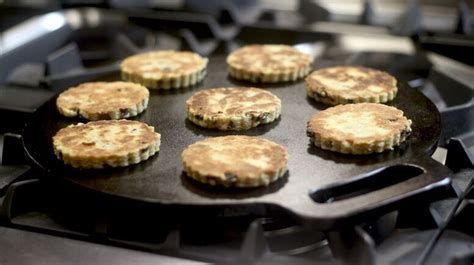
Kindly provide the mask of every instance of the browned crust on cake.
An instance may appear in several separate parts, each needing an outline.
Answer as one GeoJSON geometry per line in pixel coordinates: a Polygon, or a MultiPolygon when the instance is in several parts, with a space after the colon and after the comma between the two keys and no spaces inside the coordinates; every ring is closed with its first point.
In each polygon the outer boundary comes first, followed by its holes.
{"type": "Polygon", "coordinates": [[[130,164],[135,164],[147,159],[159,151],[161,136],[155,132],[153,127],[139,121],[121,120],[105,120],[103,121],[93,121],[86,124],[80,123],[66,127],[58,131],[53,138],[53,144],[55,155],[65,163],[80,168],[102,168],[105,166],[117,167],[118,166],[126,166],[130,164]]]}
{"type": "Polygon", "coordinates": [[[208,59],[204,58],[193,52],[165,50],[163,51],[157,51],[139,54],[126,58],[121,64],[121,73],[123,79],[142,84],[151,89],[168,89],[186,87],[196,84],[202,80],[205,76],[208,59]]]}
{"type": "Polygon", "coordinates": [[[208,128],[216,128],[222,130],[246,130],[257,126],[260,124],[266,124],[272,122],[280,116],[281,108],[281,102],[279,98],[268,91],[262,89],[254,88],[236,87],[238,88],[215,88],[200,91],[196,93],[186,101],[187,109],[188,119],[197,125],[208,128]]]}
{"type": "Polygon", "coordinates": [[[232,52],[227,58],[227,62],[230,75],[235,78],[256,82],[272,82],[293,81],[302,78],[308,74],[313,60],[310,55],[301,52],[291,46],[283,45],[247,45],[232,52]]]}
{"type": "Polygon", "coordinates": [[[220,137],[209,138],[190,145],[183,151],[181,156],[185,172],[190,177],[198,181],[212,185],[217,185],[243,187],[248,187],[265,186],[283,176],[287,170],[288,153],[284,147],[278,144],[268,140],[260,138],[247,136],[224,136],[220,137]]]}
{"type": "Polygon", "coordinates": [[[320,148],[342,153],[359,154],[367,154],[391,149],[406,140],[411,131],[411,121],[404,116],[402,111],[395,108],[381,104],[373,103],[359,103],[353,104],[341,105],[329,108],[314,115],[308,123],[307,128],[307,134],[312,142],[320,148]]]}
{"type": "Polygon", "coordinates": [[[333,105],[351,103],[359,103],[363,102],[382,103],[393,100],[397,93],[397,82],[395,78],[388,73],[374,69],[364,67],[348,66],[336,66],[317,70],[308,75],[305,79],[308,95],[316,100],[324,103],[333,105]]]}
{"type": "Polygon", "coordinates": [[[59,112],[63,115],[69,117],[76,117],[76,116],[90,120],[115,119],[120,119],[135,116],[144,111],[148,105],[149,95],[148,89],[138,84],[127,82],[90,82],[81,84],[78,86],[70,88],[60,94],[56,100],[56,104],[59,112]]]}

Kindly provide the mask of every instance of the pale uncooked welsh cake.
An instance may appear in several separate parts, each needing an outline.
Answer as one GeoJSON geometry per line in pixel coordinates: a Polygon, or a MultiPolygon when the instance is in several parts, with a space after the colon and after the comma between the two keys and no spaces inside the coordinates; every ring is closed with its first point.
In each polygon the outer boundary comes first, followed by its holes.
{"type": "Polygon", "coordinates": [[[281,102],[279,98],[268,91],[262,89],[241,87],[237,88],[218,88],[203,90],[196,93],[186,101],[188,119],[197,125],[207,128],[216,128],[220,130],[247,130],[262,124],[267,124],[272,122],[280,116],[281,108],[281,102]]]}
{"type": "Polygon", "coordinates": [[[125,167],[131,164],[136,164],[147,159],[159,151],[161,135],[155,132],[153,127],[139,121],[121,120],[105,120],[103,121],[93,121],[85,124],[81,123],[64,128],[58,131],[53,138],[53,145],[56,156],[65,163],[77,168],[125,167]]]}
{"type": "Polygon", "coordinates": [[[299,51],[291,46],[283,45],[249,45],[240,48],[232,52],[227,58],[227,62],[230,75],[237,79],[247,80],[253,82],[259,82],[268,83],[275,82],[294,81],[302,78],[309,73],[313,59],[310,55],[299,51]]]}
{"type": "Polygon", "coordinates": [[[90,120],[119,119],[136,116],[147,108],[149,97],[149,90],[143,86],[129,82],[90,82],[81,84],[78,86],[70,88],[60,94],[56,100],[56,104],[59,112],[66,117],[79,117],[90,120]]]}
{"type": "Polygon", "coordinates": [[[316,147],[336,152],[350,154],[362,154],[377,153],[392,149],[405,141],[411,132],[411,121],[405,117],[403,112],[397,108],[375,103],[358,103],[354,104],[341,105],[329,108],[314,115],[307,125],[307,134],[316,147]]]}
{"type": "Polygon", "coordinates": [[[398,91],[396,79],[388,73],[374,69],[362,67],[350,66],[337,66],[335,67],[325,68],[313,72],[305,78],[308,96],[320,102],[333,105],[351,103],[360,103],[365,102],[380,103],[384,103],[394,99],[398,91]]]}
{"type": "Polygon", "coordinates": [[[284,147],[274,142],[261,138],[246,136],[225,136],[219,137],[209,138],[192,144],[183,151],[181,156],[185,172],[190,177],[200,182],[212,185],[222,185],[226,187],[249,187],[266,186],[283,176],[287,170],[288,153],[284,147]]]}
{"type": "Polygon", "coordinates": [[[192,52],[180,51],[165,50],[161,51],[150,52],[139,54],[126,58],[121,64],[121,73],[123,79],[141,84],[151,89],[175,89],[194,85],[201,81],[205,76],[208,59],[192,52]]]}

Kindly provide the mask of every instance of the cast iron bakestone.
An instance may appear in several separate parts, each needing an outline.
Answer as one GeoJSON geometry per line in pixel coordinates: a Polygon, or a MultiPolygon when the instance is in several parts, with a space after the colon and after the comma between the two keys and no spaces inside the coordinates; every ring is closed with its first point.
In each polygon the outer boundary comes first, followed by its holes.
{"type": "MultiPolygon", "coordinates": [[[[76,184],[80,187],[123,199],[155,204],[168,208],[180,209],[182,213],[203,213],[207,211],[218,214],[254,213],[261,214],[284,213],[322,229],[326,229],[352,219],[390,210],[403,201],[415,198],[432,200],[449,185],[451,171],[430,158],[440,136],[440,115],[433,103],[418,91],[399,83],[399,93],[395,100],[389,104],[401,109],[413,122],[413,131],[407,142],[391,151],[368,155],[345,155],[323,150],[313,146],[306,135],[306,123],[314,113],[328,107],[317,103],[306,96],[304,81],[270,85],[261,85],[282,99],[282,113],[280,118],[273,123],[243,132],[223,132],[198,127],[186,120],[185,101],[195,92],[205,88],[239,86],[256,86],[249,83],[238,82],[228,76],[224,57],[211,57],[208,67],[208,75],[203,82],[192,88],[166,92],[151,91],[148,109],[135,119],[151,125],[163,136],[159,154],[142,163],[124,168],[111,168],[103,170],[78,170],[65,165],[53,154],[52,137],[59,129],[82,120],[62,117],[55,108],[55,99],[46,103],[35,112],[31,120],[26,124],[23,135],[25,151],[30,159],[53,177],[58,177],[70,184],[76,184]],[[288,167],[289,171],[283,178],[266,187],[246,189],[213,187],[196,182],[184,175],[180,157],[181,151],[190,144],[208,137],[225,135],[242,134],[267,138],[285,146],[290,156],[288,167]]],[[[103,78],[107,80],[119,80],[118,72],[116,76],[103,78]]]]}

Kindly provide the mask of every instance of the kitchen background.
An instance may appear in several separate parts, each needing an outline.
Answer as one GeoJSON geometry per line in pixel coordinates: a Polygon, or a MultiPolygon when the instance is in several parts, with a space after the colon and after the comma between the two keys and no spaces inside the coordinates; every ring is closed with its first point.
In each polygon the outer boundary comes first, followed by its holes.
{"type": "Polygon", "coordinates": [[[0,156],[0,264],[65,264],[69,263],[110,264],[148,263],[189,264],[209,263],[236,264],[472,264],[474,259],[474,193],[473,187],[474,163],[474,115],[473,106],[474,72],[474,1],[307,1],[245,0],[223,1],[213,0],[119,1],[14,1],[0,0],[0,156]],[[442,131],[439,145],[432,157],[452,170],[452,182],[446,190],[425,200],[399,204],[389,211],[381,211],[356,222],[325,231],[299,224],[282,216],[239,216],[186,220],[162,218],[154,207],[133,201],[107,200],[96,194],[47,177],[25,157],[22,138],[23,126],[41,105],[69,86],[117,73],[120,60],[129,55],[151,49],[181,49],[192,50],[206,56],[224,55],[244,43],[261,43],[275,42],[289,44],[312,54],[316,59],[316,67],[338,64],[358,64],[386,70],[430,98],[441,113],[442,131]]]}

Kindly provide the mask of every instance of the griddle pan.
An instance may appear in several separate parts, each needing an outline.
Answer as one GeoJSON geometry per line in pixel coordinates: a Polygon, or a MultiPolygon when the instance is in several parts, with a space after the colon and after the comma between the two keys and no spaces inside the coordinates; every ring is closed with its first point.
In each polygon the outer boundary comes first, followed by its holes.
{"type": "MultiPolygon", "coordinates": [[[[135,119],[151,125],[162,135],[161,152],[140,164],[122,168],[113,168],[101,170],[79,170],[65,165],[53,154],[52,137],[59,129],[84,120],[62,117],[57,111],[54,99],[46,103],[36,111],[24,129],[23,135],[24,147],[29,158],[51,176],[86,189],[124,199],[178,208],[182,211],[198,212],[211,209],[228,213],[247,211],[269,214],[275,211],[285,213],[323,229],[329,228],[341,221],[389,210],[402,202],[421,197],[431,199],[449,185],[451,171],[430,158],[440,136],[440,115],[434,104],[418,91],[400,82],[397,98],[388,104],[403,110],[406,116],[413,121],[413,131],[407,142],[391,151],[368,155],[345,155],[319,149],[311,145],[306,133],[306,123],[313,114],[328,107],[317,103],[307,97],[303,81],[272,85],[254,84],[236,81],[228,76],[224,57],[211,57],[208,67],[208,75],[202,83],[191,88],[165,92],[152,91],[148,109],[135,119]],[[230,134],[243,134],[270,139],[286,147],[290,155],[288,173],[281,179],[267,187],[239,189],[207,186],[185,176],[179,155],[186,146],[207,137],[220,136],[230,134]],[[196,91],[208,88],[230,86],[256,86],[266,88],[282,100],[282,115],[277,121],[245,132],[226,132],[200,128],[186,120],[185,101],[196,91]]],[[[120,80],[119,73],[115,75],[102,80],[120,80]]]]}

